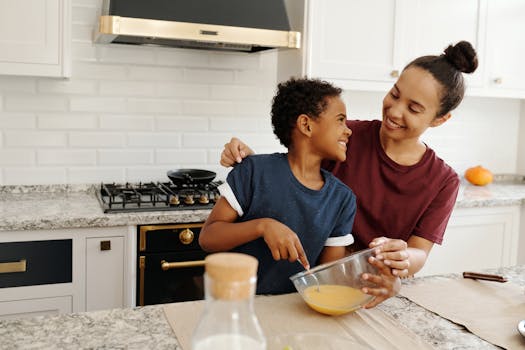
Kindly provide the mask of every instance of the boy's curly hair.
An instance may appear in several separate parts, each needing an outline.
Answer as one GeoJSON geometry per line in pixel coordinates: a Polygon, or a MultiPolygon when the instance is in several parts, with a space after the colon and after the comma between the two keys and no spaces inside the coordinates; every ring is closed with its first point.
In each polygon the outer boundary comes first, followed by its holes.
{"type": "Polygon", "coordinates": [[[328,103],[327,97],[339,97],[343,90],[327,82],[318,79],[292,78],[285,82],[279,83],[277,87],[277,92],[273,99],[272,104],[271,115],[273,130],[282,145],[288,148],[291,143],[291,139],[292,131],[295,127],[297,117],[302,114],[306,114],[313,119],[317,119],[326,108],[328,103]]]}

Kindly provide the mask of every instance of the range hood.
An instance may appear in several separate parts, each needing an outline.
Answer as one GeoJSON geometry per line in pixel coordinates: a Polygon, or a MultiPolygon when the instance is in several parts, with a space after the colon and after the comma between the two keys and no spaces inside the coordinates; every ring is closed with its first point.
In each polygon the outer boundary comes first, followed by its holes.
{"type": "Polygon", "coordinates": [[[98,43],[114,43],[144,45],[155,45],[190,48],[253,52],[277,48],[300,48],[300,32],[291,31],[284,0],[104,0],[98,28],[94,34],[94,41],[98,43]]]}

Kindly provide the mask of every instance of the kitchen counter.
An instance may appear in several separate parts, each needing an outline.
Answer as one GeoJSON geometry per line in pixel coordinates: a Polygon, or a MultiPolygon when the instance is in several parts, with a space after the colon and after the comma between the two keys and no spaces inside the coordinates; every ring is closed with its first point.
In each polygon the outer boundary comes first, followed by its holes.
{"type": "MultiPolygon", "coordinates": [[[[104,227],[181,222],[204,222],[211,210],[193,210],[122,213],[115,213],[107,214],[103,213],[96,195],[99,185],[51,185],[47,186],[0,186],[0,231],[6,231],[88,227],[104,227]]],[[[456,204],[458,208],[503,206],[520,205],[525,203],[525,176],[501,175],[496,178],[494,183],[483,187],[479,187],[464,183],[461,184],[456,204]]]]}
{"type": "MultiPolygon", "coordinates": [[[[53,316],[42,316],[26,319],[17,319],[0,321],[0,349],[7,349],[158,349],[180,349],[176,337],[165,318],[161,305],[155,305],[137,308],[118,309],[53,316]]],[[[463,327],[438,316],[403,297],[399,296],[390,299],[378,306],[382,310],[395,318],[398,322],[411,330],[437,349],[499,349],[484,341],[468,331],[463,327]]],[[[525,287],[525,265],[486,271],[504,275],[512,282],[525,287]]],[[[416,284],[435,279],[462,278],[459,274],[441,275],[404,280],[403,284],[416,284]]]]}

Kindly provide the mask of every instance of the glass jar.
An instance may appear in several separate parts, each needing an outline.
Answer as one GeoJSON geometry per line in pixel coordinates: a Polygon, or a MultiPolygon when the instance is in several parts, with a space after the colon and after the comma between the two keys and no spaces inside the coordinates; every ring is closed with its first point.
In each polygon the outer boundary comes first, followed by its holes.
{"type": "Polygon", "coordinates": [[[266,350],[266,341],[254,312],[253,303],[256,287],[256,274],[258,262],[255,258],[249,255],[237,253],[215,253],[207,256],[205,260],[205,308],[192,337],[192,350],[220,350],[224,349],[231,350],[266,350]]]}

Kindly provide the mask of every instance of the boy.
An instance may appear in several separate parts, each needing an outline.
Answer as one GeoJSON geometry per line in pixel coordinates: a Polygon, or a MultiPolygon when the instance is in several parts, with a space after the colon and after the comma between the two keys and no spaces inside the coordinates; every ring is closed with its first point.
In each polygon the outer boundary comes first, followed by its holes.
{"type": "Polygon", "coordinates": [[[356,199],[351,190],[329,172],[321,168],[321,161],[327,159],[341,162],[346,159],[346,145],[352,131],[346,127],[346,108],[340,96],[341,90],[326,82],[312,79],[292,79],[278,85],[278,91],[273,100],[271,113],[273,130],[283,146],[287,147],[289,153],[276,153],[268,155],[254,155],[247,158],[228,174],[226,183],[220,186],[221,198],[217,201],[200,234],[199,243],[204,250],[212,252],[233,250],[255,256],[259,261],[257,294],[278,294],[296,291],[288,278],[293,274],[309,268],[309,262],[316,264],[335,260],[345,256],[345,247],[354,242],[351,232],[356,209],[356,199]]]}

